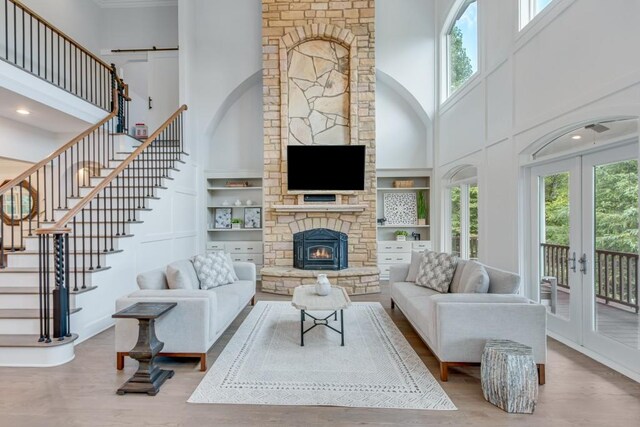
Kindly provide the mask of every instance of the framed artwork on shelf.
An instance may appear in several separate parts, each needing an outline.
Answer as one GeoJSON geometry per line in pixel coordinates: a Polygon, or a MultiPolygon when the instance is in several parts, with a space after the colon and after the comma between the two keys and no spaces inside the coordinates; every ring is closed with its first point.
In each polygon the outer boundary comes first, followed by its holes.
{"type": "Polygon", "coordinates": [[[216,208],[215,211],[215,219],[214,228],[221,229],[230,229],[231,225],[232,209],[230,208],[216,208]]]}
{"type": "Polygon", "coordinates": [[[410,225],[417,224],[417,198],[415,192],[394,192],[392,193],[384,193],[383,198],[383,206],[384,216],[387,220],[386,225],[410,225]]]}
{"type": "Polygon", "coordinates": [[[261,228],[261,208],[244,208],[244,228],[261,228]]]}

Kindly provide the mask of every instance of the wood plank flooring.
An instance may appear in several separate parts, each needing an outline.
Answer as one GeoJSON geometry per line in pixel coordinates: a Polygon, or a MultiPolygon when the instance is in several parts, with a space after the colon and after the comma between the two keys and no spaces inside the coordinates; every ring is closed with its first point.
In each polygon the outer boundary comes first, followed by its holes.
{"type": "MultiPolygon", "coordinates": [[[[43,369],[21,368],[0,368],[0,426],[219,426],[329,426],[334,427],[359,425],[382,426],[440,425],[545,426],[592,425],[596,426],[637,425],[640,418],[640,384],[629,379],[555,341],[550,340],[546,385],[540,388],[539,404],[533,416],[507,414],[483,400],[479,380],[479,368],[451,369],[449,382],[442,386],[457,406],[459,411],[423,411],[321,407],[222,405],[187,404],[186,400],[205,375],[199,371],[199,361],[163,359],[160,365],[176,370],[175,376],[166,382],[157,396],[135,395],[117,396],[114,391],[136,371],[136,363],[128,358],[123,372],[115,370],[114,330],[110,329],[77,347],[75,360],[63,366],[43,369]]],[[[385,285],[382,294],[352,298],[357,301],[380,301],[433,374],[438,379],[438,367],[435,360],[399,311],[391,311],[385,285]]],[[[212,365],[250,309],[246,308],[209,352],[208,363],[212,365]]],[[[286,298],[260,293],[258,300],[281,300],[286,298]]]]}

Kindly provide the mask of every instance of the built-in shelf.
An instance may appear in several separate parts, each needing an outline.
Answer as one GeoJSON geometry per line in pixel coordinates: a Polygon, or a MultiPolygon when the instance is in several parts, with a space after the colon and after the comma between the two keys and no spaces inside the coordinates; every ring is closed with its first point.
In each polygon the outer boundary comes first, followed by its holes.
{"type": "Polygon", "coordinates": [[[262,190],[262,188],[260,187],[208,187],[208,191],[217,191],[244,190],[262,190]]]}
{"type": "Polygon", "coordinates": [[[257,231],[261,231],[264,229],[260,228],[233,228],[227,229],[219,228],[215,228],[213,229],[209,229],[206,231],[213,232],[244,232],[257,231]]]}
{"type": "Polygon", "coordinates": [[[416,191],[414,190],[423,191],[430,190],[430,187],[380,187],[376,189],[379,191],[416,191]]]}
{"type": "Polygon", "coordinates": [[[430,226],[431,225],[427,225],[407,224],[397,224],[393,225],[378,225],[378,228],[429,228],[430,226]]]}
{"type": "Polygon", "coordinates": [[[305,204],[301,205],[274,205],[272,206],[275,211],[282,212],[362,212],[368,208],[368,205],[358,205],[336,204],[305,204]]]}

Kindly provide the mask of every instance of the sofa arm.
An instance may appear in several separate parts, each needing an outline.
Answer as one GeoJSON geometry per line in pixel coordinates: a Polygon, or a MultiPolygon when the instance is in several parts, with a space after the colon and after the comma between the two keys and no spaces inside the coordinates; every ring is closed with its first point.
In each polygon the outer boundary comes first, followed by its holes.
{"type": "Polygon", "coordinates": [[[233,266],[237,276],[238,276],[239,280],[256,281],[256,267],[254,263],[246,262],[234,262],[233,266]]]}
{"type": "Polygon", "coordinates": [[[439,301],[435,299],[437,353],[441,361],[456,362],[480,362],[484,347],[488,339],[509,339],[529,346],[533,349],[534,359],[537,364],[546,364],[546,309],[543,305],[525,302],[509,303],[439,301]]]}
{"type": "MultiPolygon", "coordinates": [[[[156,336],[165,344],[161,352],[170,353],[206,353],[212,343],[216,330],[216,313],[217,297],[215,292],[208,292],[206,296],[192,296],[178,297],[164,290],[165,296],[153,296],[148,292],[148,296],[139,296],[144,292],[139,291],[127,297],[119,298],[116,302],[116,311],[121,310],[139,302],[176,302],[178,305],[156,320],[156,336]]],[[[138,321],[134,319],[116,319],[116,352],[129,352],[136,344],[138,337],[138,321]]],[[[157,290],[150,293],[159,293],[157,290]]]]}
{"type": "Polygon", "coordinates": [[[397,282],[405,282],[409,271],[410,263],[404,264],[395,264],[390,266],[389,275],[389,283],[390,285],[397,282]]]}

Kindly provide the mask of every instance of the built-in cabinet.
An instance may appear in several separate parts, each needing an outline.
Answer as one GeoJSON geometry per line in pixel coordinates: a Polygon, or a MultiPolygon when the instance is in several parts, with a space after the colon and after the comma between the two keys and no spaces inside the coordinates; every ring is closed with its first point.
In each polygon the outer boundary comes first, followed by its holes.
{"type": "Polygon", "coordinates": [[[262,176],[261,172],[218,173],[209,171],[205,176],[207,197],[206,220],[207,228],[206,251],[222,250],[231,254],[232,260],[256,263],[257,272],[263,267],[263,197],[262,176]],[[239,220],[239,224],[228,224],[227,218],[239,220]],[[245,183],[247,186],[231,186],[245,183]]]}
{"type": "Polygon", "coordinates": [[[430,232],[431,197],[430,186],[430,172],[425,169],[404,170],[390,169],[378,169],[377,174],[377,220],[386,219],[386,222],[378,221],[377,228],[378,252],[378,263],[381,273],[381,279],[388,279],[389,267],[394,264],[410,262],[412,251],[422,251],[426,249],[431,249],[430,232]],[[419,220],[417,213],[418,203],[420,192],[424,202],[425,214],[423,220],[419,220]],[[406,241],[396,241],[396,231],[407,231],[406,241]],[[408,185],[407,181],[412,181],[411,187],[400,187],[397,185],[408,185]]]}

